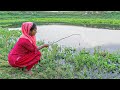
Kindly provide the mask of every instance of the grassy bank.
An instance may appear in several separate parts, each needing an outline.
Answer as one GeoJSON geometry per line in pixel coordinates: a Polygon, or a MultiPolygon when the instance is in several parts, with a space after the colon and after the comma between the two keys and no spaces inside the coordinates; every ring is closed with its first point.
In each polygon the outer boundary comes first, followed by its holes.
{"type": "MultiPolygon", "coordinates": [[[[101,79],[110,78],[120,78],[120,55],[117,53],[110,53],[106,51],[102,51],[99,49],[94,51],[94,54],[90,54],[89,51],[87,51],[84,49],[77,53],[75,49],[67,48],[62,49],[55,44],[50,48],[49,49],[45,48],[41,50],[42,54],[41,62],[42,66],[40,66],[40,62],[36,67],[36,69],[33,69],[33,73],[34,72],[32,76],[28,75],[17,69],[13,68],[9,66],[7,60],[7,56],[9,52],[10,51],[17,40],[17,39],[21,34],[21,32],[19,31],[8,31],[7,29],[1,28],[0,29],[0,78],[5,79],[46,79],[72,79],[76,78],[83,79],[93,79],[97,78],[101,79]]],[[[37,42],[37,45],[39,45],[43,44],[43,42],[37,42]]]]}
{"type": "Polygon", "coordinates": [[[120,12],[115,12],[109,13],[105,12],[98,14],[92,14],[90,13],[86,14],[82,12],[76,12],[78,11],[74,12],[50,12],[36,11],[30,12],[32,11],[21,11],[23,12],[17,11],[7,11],[9,12],[5,11],[1,11],[0,14],[0,26],[5,27],[20,27],[22,23],[23,22],[27,21],[31,21],[41,25],[42,24],[49,24],[54,23],[54,24],[56,23],[72,25],[86,26],[91,27],[105,28],[112,29],[120,29],[120,12]]]}

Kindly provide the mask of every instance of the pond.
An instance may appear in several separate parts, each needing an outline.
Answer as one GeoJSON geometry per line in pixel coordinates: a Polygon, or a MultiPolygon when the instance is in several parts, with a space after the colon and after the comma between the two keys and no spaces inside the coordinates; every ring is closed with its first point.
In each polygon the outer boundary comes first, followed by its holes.
{"type": "MultiPolygon", "coordinates": [[[[111,30],[105,29],[91,28],[78,26],[62,25],[40,25],[42,26],[37,26],[37,32],[36,37],[37,41],[44,41],[46,43],[51,43],[59,40],[61,41],[57,42],[56,42],[59,46],[66,47],[70,47],[78,49],[76,50],[81,50],[81,49],[85,48],[89,50],[93,51],[93,48],[98,47],[98,46],[102,48],[103,50],[107,50],[111,52],[115,51],[120,49],[120,31],[118,30],[111,30]],[[63,37],[64,39],[62,39],[63,37]],[[62,40],[60,40],[61,38],[62,40]],[[76,34],[78,35],[75,35],[76,34]],[[65,38],[66,37],[68,38],[65,38]]],[[[9,28],[9,30],[19,30],[22,28],[9,28]]]]}

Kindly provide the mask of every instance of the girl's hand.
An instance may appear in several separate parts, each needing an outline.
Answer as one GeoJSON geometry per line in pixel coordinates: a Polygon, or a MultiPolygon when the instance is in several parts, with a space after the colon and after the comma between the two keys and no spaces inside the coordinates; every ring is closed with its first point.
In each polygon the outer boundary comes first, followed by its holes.
{"type": "Polygon", "coordinates": [[[42,48],[49,47],[49,44],[45,44],[43,45],[38,47],[38,48],[36,49],[41,50],[42,48]]]}

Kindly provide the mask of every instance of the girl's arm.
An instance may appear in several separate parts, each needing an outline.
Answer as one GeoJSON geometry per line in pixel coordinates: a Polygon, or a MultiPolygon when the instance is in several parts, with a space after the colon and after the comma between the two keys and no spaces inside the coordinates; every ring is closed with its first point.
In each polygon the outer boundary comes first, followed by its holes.
{"type": "Polygon", "coordinates": [[[38,47],[37,49],[40,50],[43,48],[48,47],[50,46],[48,44],[44,44],[44,45],[38,47]]]}
{"type": "MultiPolygon", "coordinates": [[[[23,45],[21,46],[32,52],[35,51],[36,48],[30,43],[31,42],[26,39],[21,39],[21,41],[20,45],[23,45]]],[[[46,47],[50,46],[48,44],[44,44],[44,45],[38,47],[37,50],[39,50],[45,47],[46,47]]]]}

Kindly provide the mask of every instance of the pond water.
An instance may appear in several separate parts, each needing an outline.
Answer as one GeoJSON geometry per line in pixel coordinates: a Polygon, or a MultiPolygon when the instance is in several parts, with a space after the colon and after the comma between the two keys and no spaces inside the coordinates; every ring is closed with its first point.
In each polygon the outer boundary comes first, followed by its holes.
{"type": "MultiPolygon", "coordinates": [[[[97,28],[90,28],[77,26],[63,25],[40,25],[42,26],[37,26],[37,32],[36,37],[37,41],[41,41],[41,40],[45,42],[46,43],[51,43],[61,39],[62,38],[64,38],[66,39],[64,39],[60,40],[62,41],[56,42],[56,43],[61,46],[64,47],[72,47],[77,49],[78,50],[85,48],[90,50],[92,51],[94,47],[96,47],[100,46],[103,50],[107,50],[111,52],[115,51],[120,49],[120,31],[118,30],[99,29],[97,28]],[[74,35],[71,34],[78,34],[80,35],[74,35]],[[66,38],[64,37],[67,37],[69,38],[66,38]],[[70,36],[70,37],[68,37],[68,36],[70,36]],[[72,35],[72,36],[71,36],[70,35],[72,35]]],[[[22,28],[9,28],[9,30],[19,30],[22,28]]]]}

